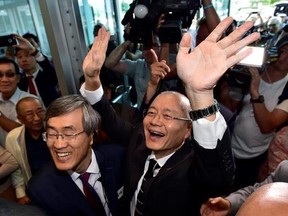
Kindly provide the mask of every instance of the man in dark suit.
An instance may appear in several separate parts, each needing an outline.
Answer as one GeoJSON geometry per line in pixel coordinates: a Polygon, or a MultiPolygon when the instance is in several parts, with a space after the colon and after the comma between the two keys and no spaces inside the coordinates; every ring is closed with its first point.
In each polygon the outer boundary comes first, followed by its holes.
{"type": "Polygon", "coordinates": [[[219,40],[224,31],[234,20],[230,17],[222,21],[206,40],[191,52],[191,36],[185,33],[182,39],[177,58],[177,72],[179,77],[184,83],[188,97],[176,92],[164,92],[157,96],[151,104],[143,121],[143,127],[135,127],[121,120],[111,109],[108,102],[103,96],[103,91],[99,76],[100,70],[105,58],[105,52],[109,38],[109,34],[104,28],[100,29],[91,49],[84,61],[83,66],[85,81],[80,91],[100,114],[103,121],[102,127],[111,137],[128,146],[127,159],[127,176],[124,188],[124,215],[143,215],[147,216],[172,215],[200,215],[200,204],[212,194],[221,194],[231,185],[234,173],[234,167],[229,135],[225,121],[219,112],[219,107],[213,96],[213,87],[226,70],[249,54],[249,52],[237,53],[241,48],[259,38],[259,34],[253,33],[243,40],[238,41],[254,24],[250,22],[244,24],[227,38],[219,40]],[[150,168],[152,158],[158,163],[154,166],[154,170],[150,168]],[[148,178],[147,173],[152,172],[148,178]]]}
{"type": "Polygon", "coordinates": [[[46,142],[54,162],[45,167],[30,179],[27,188],[27,195],[31,199],[32,203],[42,208],[50,215],[84,216],[97,215],[118,215],[118,197],[121,197],[121,187],[123,186],[122,171],[122,160],[124,153],[124,148],[115,146],[97,146],[92,150],[93,136],[100,123],[100,118],[99,114],[95,112],[89,103],[81,95],[69,95],[57,99],[48,107],[44,121],[46,132],[43,133],[43,138],[46,142]],[[85,182],[85,175],[87,178],[85,182]],[[120,194],[118,195],[118,189],[120,194]]]}
{"type": "Polygon", "coordinates": [[[17,35],[15,36],[20,44],[16,46],[16,53],[15,53],[19,67],[22,69],[22,74],[18,86],[21,90],[26,91],[32,94],[36,95],[41,98],[45,106],[48,107],[50,103],[60,96],[58,85],[58,81],[55,69],[54,67],[45,55],[44,55],[37,49],[26,39],[17,35]]]}

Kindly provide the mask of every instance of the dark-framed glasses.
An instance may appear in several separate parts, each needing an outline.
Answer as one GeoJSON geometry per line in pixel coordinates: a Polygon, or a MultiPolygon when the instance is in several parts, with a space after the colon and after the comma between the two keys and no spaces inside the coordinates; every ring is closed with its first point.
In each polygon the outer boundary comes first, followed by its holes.
{"type": "Polygon", "coordinates": [[[3,78],[4,76],[8,78],[12,78],[17,74],[13,72],[9,72],[7,73],[0,73],[0,78],[3,78]]]}

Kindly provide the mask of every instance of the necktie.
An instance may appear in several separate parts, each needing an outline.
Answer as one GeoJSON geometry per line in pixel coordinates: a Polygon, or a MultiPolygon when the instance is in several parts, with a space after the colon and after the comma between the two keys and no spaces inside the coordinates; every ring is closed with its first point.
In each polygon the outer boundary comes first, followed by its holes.
{"type": "Polygon", "coordinates": [[[36,93],[36,89],[33,82],[33,76],[28,76],[28,81],[29,91],[31,94],[38,95],[36,93]]]}
{"type": "Polygon", "coordinates": [[[140,190],[138,194],[137,199],[136,207],[134,216],[139,216],[144,215],[144,202],[145,192],[147,192],[148,186],[150,181],[153,177],[154,170],[158,168],[159,168],[159,166],[156,161],[157,160],[151,159],[150,158],[148,170],[146,172],[144,176],[140,190]]]}
{"type": "Polygon", "coordinates": [[[90,175],[90,174],[85,172],[84,174],[80,175],[80,177],[79,177],[82,182],[83,186],[83,190],[86,197],[89,203],[93,205],[97,211],[97,215],[102,216],[106,216],[106,214],[102,203],[98,195],[95,190],[88,182],[90,175]]]}

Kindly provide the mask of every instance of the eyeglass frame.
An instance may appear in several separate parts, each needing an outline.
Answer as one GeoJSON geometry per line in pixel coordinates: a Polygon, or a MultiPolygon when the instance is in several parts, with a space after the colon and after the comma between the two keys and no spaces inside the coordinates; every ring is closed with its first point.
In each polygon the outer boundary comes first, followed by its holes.
{"type": "MultiPolygon", "coordinates": [[[[78,136],[79,135],[85,132],[85,130],[79,132],[77,133],[67,135],[69,134],[63,134],[59,133],[55,134],[50,134],[50,136],[53,135],[51,136],[57,139],[53,140],[55,139],[51,140],[54,141],[58,140],[59,136],[63,137],[62,138],[62,142],[63,140],[70,141],[75,140],[78,136]]],[[[42,134],[42,138],[45,142],[49,142],[48,135],[47,137],[47,132],[43,132],[42,134]]]]}
{"type": "MultiPolygon", "coordinates": [[[[192,122],[192,119],[183,117],[177,117],[166,114],[161,114],[163,119],[168,121],[175,120],[187,121],[192,122]]],[[[148,110],[144,110],[143,113],[143,117],[145,118],[146,116],[151,117],[155,117],[159,115],[160,114],[156,114],[156,112],[153,112],[148,110]],[[150,116],[149,114],[150,112],[150,116]]]]}

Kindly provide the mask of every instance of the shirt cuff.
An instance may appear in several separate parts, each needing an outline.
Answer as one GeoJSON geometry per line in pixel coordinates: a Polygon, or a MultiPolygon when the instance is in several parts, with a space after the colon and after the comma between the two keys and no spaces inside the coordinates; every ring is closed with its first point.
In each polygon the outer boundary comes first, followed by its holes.
{"type": "Polygon", "coordinates": [[[80,92],[83,97],[87,99],[88,102],[92,105],[100,101],[104,93],[102,86],[101,86],[97,89],[94,91],[90,91],[85,89],[85,83],[83,83],[80,89],[80,92]]]}
{"type": "Polygon", "coordinates": [[[23,197],[26,196],[25,187],[25,185],[21,185],[23,186],[20,186],[15,189],[16,197],[18,199],[23,197]]]}
{"type": "Polygon", "coordinates": [[[41,52],[39,50],[39,56],[38,54],[36,58],[35,56],[35,60],[38,62],[41,62],[45,60],[45,58],[41,52]]]}
{"type": "Polygon", "coordinates": [[[201,146],[206,149],[215,149],[217,145],[218,140],[221,140],[226,130],[227,126],[227,125],[224,118],[220,113],[221,112],[216,112],[216,117],[214,121],[210,121],[204,118],[202,118],[192,122],[193,126],[193,134],[194,138],[199,144],[201,146]]]}

